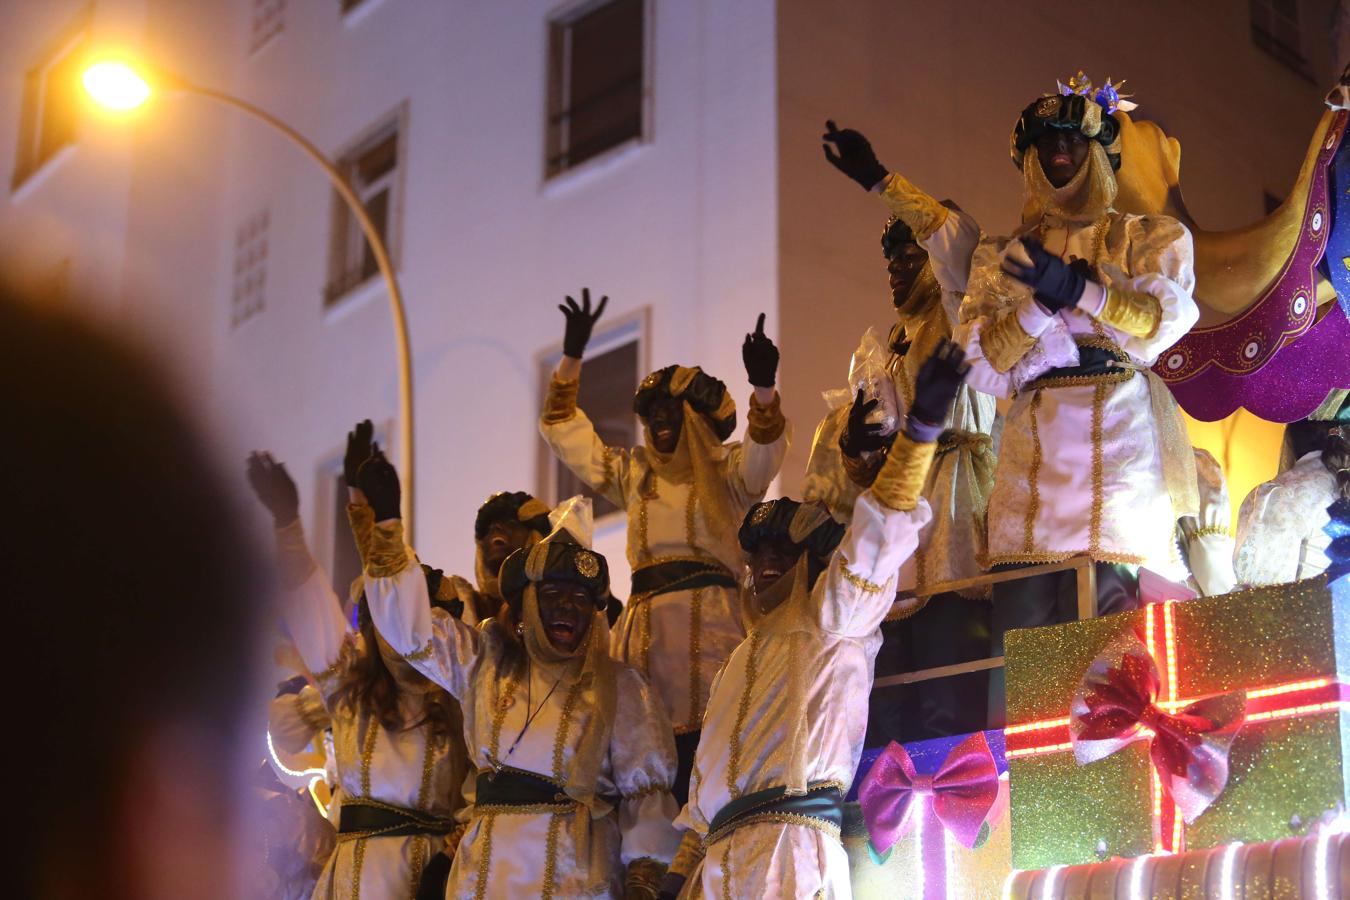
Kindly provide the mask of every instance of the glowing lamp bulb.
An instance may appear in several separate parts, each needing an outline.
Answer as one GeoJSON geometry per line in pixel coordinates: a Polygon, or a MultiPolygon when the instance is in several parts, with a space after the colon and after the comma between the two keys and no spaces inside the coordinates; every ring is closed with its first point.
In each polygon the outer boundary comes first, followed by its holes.
{"type": "Polygon", "coordinates": [[[122,62],[105,61],[93,65],[86,69],[82,76],[82,84],[93,100],[102,106],[117,111],[128,111],[143,105],[150,98],[151,88],[147,81],[130,66],[122,62]]]}

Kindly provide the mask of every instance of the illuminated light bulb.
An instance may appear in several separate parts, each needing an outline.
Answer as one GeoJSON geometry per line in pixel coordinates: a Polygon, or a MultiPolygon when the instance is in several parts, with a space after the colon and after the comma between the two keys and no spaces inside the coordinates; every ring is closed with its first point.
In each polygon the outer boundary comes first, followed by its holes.
{"type": "Polygon", "coordinates": [[[81,80],[86,92],[101,106],[119,112],[130,111],[144,104],[151,96],[151,88],[148,82],[130,66],[122,62],[104,61],[92,65],[83,72],[81,80]]]}

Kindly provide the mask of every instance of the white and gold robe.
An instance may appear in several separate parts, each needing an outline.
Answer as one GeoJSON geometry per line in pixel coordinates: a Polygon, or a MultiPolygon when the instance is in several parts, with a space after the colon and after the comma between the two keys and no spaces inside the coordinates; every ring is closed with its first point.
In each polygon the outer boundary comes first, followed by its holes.
{"type": "MultiPolygon", "coordinates": [[[[545,414],[539,429],[553,452],[579,479],[628,513],[627,558],[634,569],[664,560],[714,559],[736,578],[744,564],[736,533],[714,534],[692,483],[675,483],[654,472],[645,447],[629,449],[606,447],[583,411],[575,408],[565,420],[545,414]]],[[[709,587],[630,597],[613,631],[613,656],[647,675],[677,734],[698,730],[713,676],[744,635],[738,587],[709,587]]],[[[789,445],[789,429],[781,424],[773,438],[758,442],[753,419],[747,440],[723,445],[719,465],[731,498],[731,511],[737,526],[750,506],[761,500],[783,463],[789,445]]]]}
{"type": "MultiPolygon", "coordinates": [[[[473,806],[470,822],[456,852],[446,896],[477,899],[513,897],[583,898],[621,896],[625,866],[637,859],[652,859],[668,865],[680,841],[671,823],[677,811],[670,789],[677,765],[670,725],[643,676],[629,666],[614,664],[619,681],[612,741],[603,762],[595,794],[621,797],[617,810],[594,820],[586,808],[565,812],[473,806]]],[[[472,627],[428,605],[425,578],[415,565],[380,577],[366,574],[367,599],[379,634],[423,674],[458,698],[463,709],[465,736],[472,764],[480,772],[494,769],[494,762],[539,775],[558,784],[560,793],[577,758],[578,748],[596,713],[596,692],[586,679],[567,678],[565,668],[530,662],[528,679],[505,675],[500,668],[502,634],[495,620],[472,627]]],[[[377,543],[402,542],[401,523],[377,526],[377,543]]]]}
{"type": "Polygon", "coordinates": [[[1230,528],[1232,516],[1229,496],[1223,471],[1217,460],[1205,450],[1196,449],[1195,454],[1198,485],[1199,508],[1196,531],[1189,541],[1187,555],[1192,575],[1189,584],[1203,596],[1218,596],[1232,591],[1236,585],[1233,562],[1235,543],[1230,528]]]}
{"type": "Polygon", "coordinates": [[[1191,455],[1185,436],[1160,430],[1154,403],[1176,411],[1171,396],[1150,396],[1165,387],[1142,372],[1193,326],[1200,314],[1193,298],[1194,272],[1191,235],[1181,223],[1164,216],[1136,216],[1109,211],[1095,223],[1042,226],[1042,219],[1025,224],[1016,236],[1037,235],[1049,251],[1090,261],[1105,284],[1090,283],[1077,307],[1051,314],[1036,302],[1029,288],[999,270],[1010,240],[982,238],[968,214],[953,209],[925,243],[947,288],[965,292],[957,336],[972,367],[966,383],[991,395],[1013,398],[1004,423],[988,516],[988,563],[1046,563],[1084,554],[1097,561],[1143,565],[1177,581],[1187,577],[1173,539],[1177,517],[1164,475],[1164,444],[1191,455]],[[1123,351],[1131,366],[1091,382],[1037,386],[1036,379],[1051,368],[1078,365],[1078,347],[1095,345],[1123,351]],[[1139,295],[1158,304],[1151,333],[1141,337],[1110,324],[1106,306],[1118,295],[1139,295]],[[1014,331],[1031,343],[1028,349],[1007,356],[1002,353],[1014,331]],[[962,280],[962,259],[969,260],[968,277],[962,280]]]}
{"type": "MultiPolygon", "coordinates": [[[[292,639],[313,678],[330,717],[336,766],[337,791],[332,808],[336,813],[347,800],[367,800],[422,812],[438,818],[451,818],[461,804],[460,788],[465,776],[464,748],[457,735],[436,739],[427,725],[392,732],[370,717],[353,715],[345,706],[334,703],[334,694],[345,666],[360,652],[378,652],[376,648],[364,648],[360,636],[352,632],[324,570],[311,560],[309,574],[287,593],[282,615],[292,639]]],[[[365,838],[339,835],[337,845],[315,888],[314,899],[414,898],[424,865],[444,847],[444,838],[428,835],[365,838]]],[[[400,702],[406,720],[420,720],[427,692],[440,689],[428,683],[422,688],[401,691],[400,702]]],[[[305,546],[299,521],[278,534],[284,553],[294,559],[305,546]]]]}
{"type": "Polygon", "coordinates": [[[1254,488],[1243,501],[1239,513],[1235,566],[1237,582],[1247,587],[1274,585],[1313,577],[1325,571],[1329,564],[1326,552],[1331,539],[1324,530],[1330,519],[1327,509],[1337,498],[1335,479],[1322,462],[1320,450],[1301,456],[1293,466],[1273,479],[1254,488]]]}
{"type": "MultiPolygon", "coordinates": [[[[771,788],[833,783],[846,792],[862,752],[876,654],[882,642],[880,624],[893,603],[897,571],[914,550],[931,513],[925,500],[908,512],[888,508],[869,490],[857,498],[850,525],[837,550],[811,592],[799,591],[763,618],[730,657],[715,682],[703,723],[688,803],[676,823],[706,836],[711,821],[724,806],[743,795],[771,788]],[[790,707],[795,677],[801,690],[801,711],[790,707]],[[793,746],[801,748],[798,771],[793,772],[793,746]]],[[[848,859],[837,835],[815,825],[765,821],[745,824],[708,846],[700,869],[691,876],[684,897],[850,898],[848,859]]]]}

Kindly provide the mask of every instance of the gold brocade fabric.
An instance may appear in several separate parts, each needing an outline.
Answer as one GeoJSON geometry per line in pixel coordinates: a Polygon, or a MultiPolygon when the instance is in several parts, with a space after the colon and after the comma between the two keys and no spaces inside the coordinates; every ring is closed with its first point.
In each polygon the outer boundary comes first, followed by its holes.
{"type": "Polygon", "coordinates": [[[292,523],[276,530],[276,538],[279,570],[283,587],[289,590],[297,587],[305,582],[317,566],[307,547],[301,521],[298,516],[292,523]]]}
{"type": "Polygon", "coordinates": [[[770,444],[777,440],[782,434],[786,426],[786,421],[781,411],[781,398],[776,390],[769,404],[761,404],[752,393],[747,420],[747,436],[758,444],[770,444]]]}
{"type": "Polygon", "coordinates": [[[1158,299],[1147,293],[1112,286],[1107,288],[1107,299],[1103,309],[1096,318],[1120,331],[1135,337],[1148,338],[1156,334],[1162,315],[1161,305],[1158,299]]]}
{"type": "Polygon", "coordinates": [[[1111,209],[1118,190],[1116,179],[1105,150],[1100,143],[1090,140],[1088,155],[1072,179],[1061,188],[1055,188],[1049,182],[1039,161],[1037,149],[1033,146],[1027,150],[1023,166],[1024,182],[1024,205],[1022,219],[1026,222],[1048,218],[1052,224],[1081,224],[1097,221],[1111,209]]]}
{"type": "Polygon", "coordinates": [[[644,426],[646,449],[653,473],[678,484],[692,482],[699,506],[702,510],[710,532],[715,535],[736,535],[741,524],[732,511],[733,505],[720,464],[724,456],[724,448],[705,418],[694,410],[686,400],[683,404],[684,418],[676,449],[672,454],[663,454],[656,450],[648,429],[644,426]]]}
{"type": "Polygon", "coordinates": [[[892,210],[913,232],[917,240],[926,240],[944,224],[949,211],[931,196],[919,189],[898,173],[892,172],[884,182],[882,194],[892,210]]]}
{"type": "Polygon", "coordinates": [[[886,461],[870,489],[880,502],[893,509],[903,511],[912,510],[917,506],[937,447],[936,443],[915,443],[902,432],[897,434],[886,461]]]}
{"type": "Polygon", "coordinates": [[[667,870],[666,866],[657,860],[649,858],[639,858],[629,863],[625,881],[625,900],[656,900],[660,890],[661,883],[667,870]]]}
{"type": "Polygon", "coordinates": [[[366,568],[367,576],[374,578],[392,578],[414,563],[415,559],[404,543],[401,519],[383,524],[378,524],[373,528],[366,568]]]}
{"type": "Polygon", "coordinates": [[[363,565],[368,560],[375,524],[374,512],[372,507],[364,503],[348,503],[347,508],[347,514],[350,527],[363,565]]]}
{"type": "Polygon", "coordinates": [[[1033,348],[1036,342],[1025,330],[1017,317],[1015,309],[1009,309],[996,317],[993,323],[982,332],[981,343],[985,357],[997,372],[1006,373],[1033,348]]]}
{"type": "Polygon", "coordinates": [[[545,399],[542,417],[545,423],[552,424],[569,420],[576,413],[579,388],[579,379],[565,380],[559,379],[556,375],[551,378],[545,399]]]}

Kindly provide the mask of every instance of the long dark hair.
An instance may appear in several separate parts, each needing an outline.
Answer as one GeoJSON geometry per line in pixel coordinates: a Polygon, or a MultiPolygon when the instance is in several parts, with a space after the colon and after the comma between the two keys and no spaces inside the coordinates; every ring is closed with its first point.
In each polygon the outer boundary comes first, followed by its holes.
{"type": "Polygon", "coordinates": [[[448,737],[461,721],[457,708],[448,693],[438,688],[427,692],[420,716],[409,722],[400,706],[402,689],[379,652],[376,633],[364,592],[358,604],[358,626],[363,642],[363,650],[348,649],[333,698],[334,704],[357,716],[368,716],[392,733],[428,725],[434,738],[441,739],[448,737]]]}

